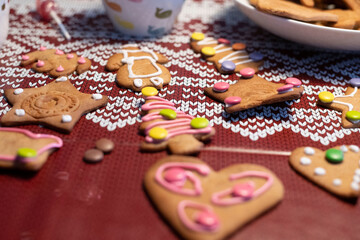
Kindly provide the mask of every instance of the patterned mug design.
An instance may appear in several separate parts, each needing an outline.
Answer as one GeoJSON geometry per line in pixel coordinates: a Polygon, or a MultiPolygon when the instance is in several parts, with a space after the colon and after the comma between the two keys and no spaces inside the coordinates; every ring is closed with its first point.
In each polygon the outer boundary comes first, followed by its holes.
{"type": "Polygon", "coordinates": [[[169,18],[172,14],[172,10],[168,10],[164,11],[163,10],[162,8],[156,8],[155,18],[156,17],[160,19],[169,18]]]}

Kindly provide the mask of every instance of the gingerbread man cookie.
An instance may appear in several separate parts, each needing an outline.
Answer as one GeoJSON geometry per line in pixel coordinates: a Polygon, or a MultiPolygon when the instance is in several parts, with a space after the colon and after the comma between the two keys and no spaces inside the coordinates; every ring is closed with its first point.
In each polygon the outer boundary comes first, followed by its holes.
{"type": "Polygon", "coordinates": [[[360,78],[354,78],[349,81],[352,87],[348,87],[344,95],[336,96],[330,92],[324,91],[319,94],[319,99],[317,103],[322,106],[337,110],[342,112],[342,123],[341,123],[344,128],[355,128],[360,127],[360,92],[358,88],[360,87],[360,78]]]}
{"type": "Polygon", "coordinates": [[[207,37],[202,33],[195,32],[191,36],[191,42],[190,44],[193,50],[197,53],[201,52],[207,61],[213,62],[220,73],[229,73],[240,72],[241,69],[251,67],[257,71],[259,66],[263,65],[263,57],[261,53],[255,52],[249,54],[246,50],[246,45],[242,43],[235,43],[231,45],[230,41],[226,39],[222,38],[217,39],[207,37]]]}
{"type": "Polygon", "coordinates": [[[173,103],[160,97],[156,96],[157,92],[155,88],[150,87],[142,89],[145,96],[145,103],[141,108],[145,115],[141,118],[143,122],[140,126],[140,131],[146,135],[145,140],[141,145],[141,150],[154,152],[168,149],[172,154],[187,155],[196,154],[201,150],[204,145],[202,142],[210,139],[215,133],[215,129],[210,126],[208,120],[204,118],[194,118],[194,117],[176,109],[173,103]]]}
{"type": "Polygon", "coordinates": [[[308,179],[332,193],[342,197],[350,198],[359,196],[360,192],[360,148],[355,145],[342,145],[323,151],[322,150],[310,147],[301,147],[294,150],[290,157],[290,165],[301,174],[308,179]]]}
{"type": "Polygon", "coordinates": [[[10,128],[0,127],[0,167],[7,168],[17,168],[27,170],[31,170],[35,171],[40,169],[44,164],[51,153],[56,149],[62,147],[63,142],[60,138],[53,135],[45,134],[35,134],[27,130],[16,128],[10,128]]]}
{"type": "Polygon", "coordinates": [[[141,49],[135,44],[127,44],[118,53],[110,57],[106,66],[109,71],[118,71],[116,78],[118,84],[122,87],[131,89],[135,91],[141,91],[142,88],[150,86],[160,89],[171,81],[171,75],[167,68],[161,65],[168,62],[168,59],[162,55],[146,48],[141,49]]]}
{"type": "Polygon", "coordinates": [[[242,73],[243,77],[235,84],[231,85],[225,82],[218,82],[213,87],[205,88],[205,94],[217,101],[225,103],[225,112],[231,113],[248,109],[263,105],[286,101],[300,98],[304,89],[301,85],[301,81],[296,78],[287,78],[285,84],[275,83],[270,82],[254,74],[254,70],[248,69],[243,69],[244,73],[242,73]],[[253,76],[250,78],[246,78],[243,76],[253,76]]]}
{"type": "Polygon", "coordinates": [[[217,172],[213,170],[205,163],[197,158],[184,156],[169,156],[155,163],[148,171],[145,176],[144,185],[151,199],[161,214],[172,227],[185,239],[199,239],[208,240],[225,238],[249,222],[275,206],[282,200],[284,193],[284,188],[280,180],[269,170],[261,166],[252,164],[238,164],[227,167],[217,172]]]}
{"type": "Polygon", "coordinates": [[[54,77],[65,76],[69,75],[75,71],[80,74],[88,70],[91,66],[91,62],[89,59],[82,57],[78,57],[77,54],[73,53],[66,54],[62,51],[58,49],[46,49],[45,47],[41,47],[40,50],[32,52],[22,56],[21,66],[26,66],[32,63],[32,69],[37,72],[47,72],[54,77]]]}
{"type": "Polygon", "coordinates": [[[39,124],[44,125],[59,131],[70,132],[82,115],[86,113],[101,107],[107,104],[108,97],[100,94],[87,94],[79,92],[70,82],[65,76],[63,76],[42,87],[36,88],[28,88],[6,89],[4,92],[6,98],[13,106],[11,110],[2,117],[0,121],[2,126],[12,126],[28,124],[39,124]]]}

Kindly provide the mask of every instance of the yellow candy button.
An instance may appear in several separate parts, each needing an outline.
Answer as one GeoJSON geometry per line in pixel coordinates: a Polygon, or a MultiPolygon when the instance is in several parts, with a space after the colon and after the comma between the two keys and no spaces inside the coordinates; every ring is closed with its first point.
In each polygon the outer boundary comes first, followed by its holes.
{"type": "Polygon", "coordinates": [[[199,41],[204,39],[205,37],[206,36],[202,33],[198,32],[195,32],[191,35],[191,39],[195,41],[199,41]]]}
{"type": "Polygon", "coordinates": [[[156,140],[161,140],[166,138],[168,134],[167,130],[163,128],[159,127],[155,127],[151,129],[150,128],[149,135],[150,137],[156,140]]]}
{"type": "Polygon", "coordinates": [[[158,90],[156,88],[152,87],[145,87],[141,90],[143,95],[147,97],[150,96],[154,96],[158,94],[158,90]]]}
{"type": "Polygon", "coordinates": [[[332,93],[325,91],[323,93],[322,91],[319,95],[319,100],[324,103],[331,103],[334,99],[334,95],[332,93]]]}
{"type": "Polygon", "coordinates": [[[211,56],[215,55],[216,51],[213,47],[204,47],[201,49],[201,53],[206,56],[211,56]]]}

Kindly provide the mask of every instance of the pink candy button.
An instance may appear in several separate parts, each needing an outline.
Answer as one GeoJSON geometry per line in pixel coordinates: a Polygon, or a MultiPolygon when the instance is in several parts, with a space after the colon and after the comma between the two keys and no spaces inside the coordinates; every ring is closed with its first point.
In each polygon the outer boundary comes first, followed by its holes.
{"type": "Polygon", "coordinates": [[[256,71],[252,68],[244,68],[240,70],[240,75],[241,73],[242,77],[246,78],[250,78],[254,76],[255,72],[256,71]]]}
{"type": "Polygon", "coordinates": [[[181,182],[185,180],[186,178],[186,173],[184,169],[180,168],[172,168],[168,170],[167,170],[164,175],[164,179],[168,182],[172,183],[175,182],[181,182]]]}
{"type": "Polygon", "coordinates": [[[233,188],[233,195],[236,197],[250,198],[253,194],[254,190],[254,183],[252,182],[247,182],[249,183],[239,184],[235,185],[233,188]]]}
{"type": "Polygon", "coordinates": [[[288,78],[285,80],[286,84],[290,84],[294,86],[295,87],[300,87],[302,83],[301,80],[300,80],[297,78],[288,78]]]}
{"type": "Polygon", "coordinates": [[[219,44],[223,44],[230,45],[231,42],[228,40],[224,38],[219,38],[218,41],[219,44]]]}
{"type": "Polygon", "coordinates": [[[278,90],[277,88],[278,93],[282,94],[280,93],[285,93],[291,91],[294,86],[291,84],[287,84],[283,86],[278,88],[278,90]]]}
{"type": "Polygon", "coordinates": [[[213,90],[213,91],[218,92],[223,92],[227,91],[230,85],[228,83],[224,82],[219,82],[215,84],[214,83],[213,90]]]}
{"type": "Polygon", "coordinates": [[[56,71],[59,72],[63,72],[64,70],[64,68],[60,65],[57,69],[56,67],[56,71]]]}
{"type": "Polygon", "coordinates": [[[238,104],[241,102],[241,98],[236,96],[233,96],[225,98],[224,103],[225,103],[227,107],[238,104]]]}
{"type": "Polygon", "coordinates": [[[36,64],[37,67],[43,67],[45,65],[44,61],[40,60],[38,60],[36,64]]]}
{"type": "Polygon", "coordinates": [[[206,229],[207,229],[211,230],[216,229],[219,224],[219,221],[216,215],[213,213],[209,211],[202,211],[198,213],[196,217],[196,222],[202,226],[206,229]]]}
{"type": "Polygon", "coordinates": [[[67,59],[71,59],[75,56],[73,54],[67,54],[67,59]]]}
{"type": "Polygon", "coordinates": [[[82,55],[78,60],[79,65],[80,64],[84,64],[86,61],[84,57],[82,55]]]}
{"type": "Polygon", "coordinates": [[[29,58],[29,56],[27,55],[22,55],[22,60],[28,60],[29,58]]]}

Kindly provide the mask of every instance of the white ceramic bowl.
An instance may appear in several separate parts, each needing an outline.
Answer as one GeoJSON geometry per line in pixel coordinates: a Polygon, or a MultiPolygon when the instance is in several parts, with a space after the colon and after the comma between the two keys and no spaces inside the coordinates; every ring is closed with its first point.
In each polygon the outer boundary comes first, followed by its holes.
{"type": "Polygon", "coordinates": [[[264,13],[257,10],[249,4],[248,0],[235,0],[237,7],[249,18],[263,28],[274,34],[284,38],[290,40],[300,43],[318,47],[339,50],[345,50],[360,51],[360,30],[351,30],[335,28],[320,26],[299,21],[280,17],[264,13]]]}

